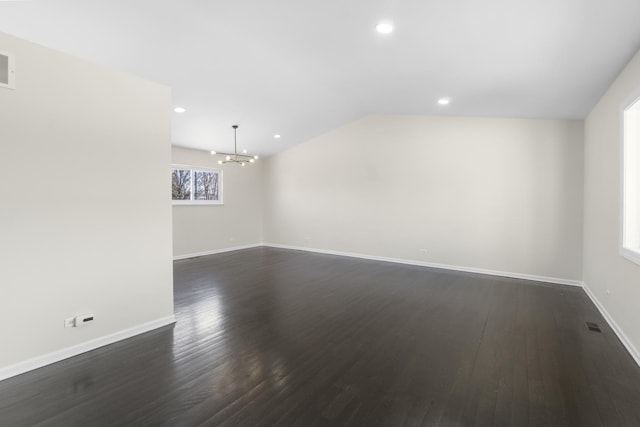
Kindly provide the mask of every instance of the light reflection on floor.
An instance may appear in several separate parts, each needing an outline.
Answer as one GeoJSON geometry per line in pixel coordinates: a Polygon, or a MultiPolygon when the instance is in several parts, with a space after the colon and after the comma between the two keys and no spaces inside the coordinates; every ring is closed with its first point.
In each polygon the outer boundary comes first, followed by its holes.
{"type": "MultiPolygon", "coordinates": [[[[210,294],[191,303],[187,312],[178,315],[175,333],[179,340],[215,340],[215,362],[202,372],[201,379],[208,382],[208,399],[214,399],[232,393],[244,393],[259,392],[262,388],[279,389],[287,386],[286,361],[275,351],[267,353],[258,351],[254,336],[250,334],[237,336],[230,342],[227,332],[237,326],[233,323],[243,320],[229,318],[225,308],[224,296],[212,290],[210,294]]],[[[176,361],[186,358],[199,358],[197,354],[181,354],[178,345],[174,349],[174,357],[176,361]]],[[[180,363],[177,369],[186,365],[180,363]]]]}
{"type": "Polygon", "coordinates": [[[209,335],[224,331],[224,325],[221,298],[219,294],[211,294],[211,295],[194,303],[191,309],[193,315],[188,320],[192,329],[191,333],[199,335],[209,335]]]}

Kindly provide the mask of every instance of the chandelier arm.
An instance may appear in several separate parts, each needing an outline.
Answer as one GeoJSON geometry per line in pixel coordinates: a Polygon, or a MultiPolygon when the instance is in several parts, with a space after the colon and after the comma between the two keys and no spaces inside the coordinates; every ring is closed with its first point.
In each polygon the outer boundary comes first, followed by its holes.
{"type": "Polygon", "coordinates": [[[255,157],[248,154],[240,154],[230,153],[220,152],[216,152],[217,155],[228,155],[234,157],[238,156],[236,157],[240,160],[245,158],[247,159],[254,158],[255,160],[255,157]]]}

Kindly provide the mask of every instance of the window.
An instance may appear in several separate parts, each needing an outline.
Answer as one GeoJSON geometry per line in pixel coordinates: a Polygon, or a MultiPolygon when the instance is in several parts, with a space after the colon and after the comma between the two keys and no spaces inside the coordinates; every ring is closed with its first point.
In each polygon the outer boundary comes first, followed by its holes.
{"type": "Polygon", "coordinates": [[[622,171],[622,227],[621,234],[622,246],[621,251],[622,255],[640,265],[640,96],[636,95],[623,111],[622,171]]]}
{"type": "Polygon", "coordinates": [[[185,166],[174,165],[172,168],[172,199],[174,204],[222,204],[222,174],[220,170],[196,168],[185,166]]]}

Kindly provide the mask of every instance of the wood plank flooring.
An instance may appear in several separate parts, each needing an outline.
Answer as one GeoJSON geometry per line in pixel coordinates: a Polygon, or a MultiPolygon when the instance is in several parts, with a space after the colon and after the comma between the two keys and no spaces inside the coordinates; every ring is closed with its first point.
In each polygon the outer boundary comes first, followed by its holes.
{"type": "Polygon", "coordinates": [[[640,426],[640,370],[581,289],[519,280],[270,248],[257,248],[174,262],[176,324],[0,382],[0,426],[485,426],[640,426]],[[596,322],[603,332],[589,332],[585,322],[596,322]]]}

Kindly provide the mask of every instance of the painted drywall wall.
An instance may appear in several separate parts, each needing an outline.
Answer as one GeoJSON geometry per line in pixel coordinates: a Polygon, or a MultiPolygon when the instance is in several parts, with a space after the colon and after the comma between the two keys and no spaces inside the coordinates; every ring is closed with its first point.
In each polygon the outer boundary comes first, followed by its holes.
{"type": "Polygon", "coordinates": [[[0,237],[0,342],[0,370],[90,342],[173,316],[170,178],[170,88],[112,71],[88,62],[0,33],[0,49],[15,54],[16,90],[0,88],[0,237]],[[84,313],[95,313],[94,324],[80,328],[63,328],[63,319],[84,313]]]}
{"type": "Polygon", "coordinates": [[[582,265],[582,222],[583,122],[567,121],[375,115],[366,117],[268,159],[265,166],[265,243],[310,248],[569,280],[580,280],[582,265]]]}
{"type": "Polygon", "coordinates": [[[637,357],[640,356],[640,312],[637,305],[640,300],[640,266],[621,256],[619,252],[620,245],[621,145],[621,110],[626,100],[634,93],[638,94],[640,89],[640,51],[630,62],[607,91],[585,120],[585,184],[584,239],[584,283],[606,311],[628,341],[637,357]]]}
{"type": "Polygon", "coordinates": [[[173,205],[173,253],[175,258],[179,258],[217,252],[225,249],[262,244],[262,160],[244,167],[235,164],[217,165],[222,156],[213,156],[207,152],[177,147],[172,148],[172,158],[174,164],[217,169],[221,169],[223,174],[223,205],[173,205]]]}

